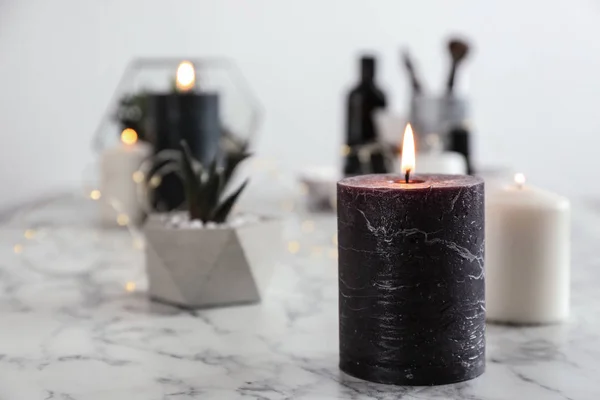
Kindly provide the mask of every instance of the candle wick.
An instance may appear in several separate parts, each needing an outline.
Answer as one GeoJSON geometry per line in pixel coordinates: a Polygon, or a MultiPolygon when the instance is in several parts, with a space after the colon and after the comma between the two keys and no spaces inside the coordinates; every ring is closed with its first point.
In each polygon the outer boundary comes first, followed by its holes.
{"type": "Polygon", "coordinates": [[[409,169],[407,169],[405,173],[405,182],[408,183],[409,183],[409,179],[411,170],[409,169]]]}

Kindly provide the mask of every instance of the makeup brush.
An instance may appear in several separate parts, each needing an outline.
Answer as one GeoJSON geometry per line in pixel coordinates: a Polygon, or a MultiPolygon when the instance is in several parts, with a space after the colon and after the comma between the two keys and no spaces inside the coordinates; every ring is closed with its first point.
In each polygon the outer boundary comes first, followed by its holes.
{"type": "Polygon", "coordinates": [[[417,78],[413,64],[407,49],[404,49],[402,53],[402,60],[410,79],[414,95],[420,94],[422,90],[422,87],[418,78],[417,78]]]}
{"type": "Polygon", "coordinates": [[[465,42],[459,39],[451,39],[448,44],[448,49],[450,53],[452,62],[450,71],[447,83],[447,94],[452,94],[454,88],[456,72],[461,62],[467,57],[469,50],[469,45],[465,42]]]}

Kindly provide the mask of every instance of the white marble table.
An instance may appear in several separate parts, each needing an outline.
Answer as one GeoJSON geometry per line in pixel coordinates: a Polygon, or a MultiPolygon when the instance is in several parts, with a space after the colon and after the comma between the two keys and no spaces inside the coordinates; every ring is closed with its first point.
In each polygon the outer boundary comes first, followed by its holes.
{"type": "MultiPolygon", "coordinates": [[[[332,215],[310,216],[316,231],[302,233],[300,217],[290,216],[285,239],[299,242],[299,253],[287,254],[275,274],[268,297],[259,305],[186,312],[150,303],[144,295],[143,255],[128,232],[98,228],[91,217],[93,203],[71,198],[58,199],[9,219],[0,224],[0,400],[55,400],[264,399],[490,399],[600,399],[600,253],[597,247],[600,237],[600,217],[577,206],[573,223],[573,315],[568,324],[544,327],[519,328],[487,326],[487,373],[474,381],[439,387],[397,387],[368,383],[346,376],[338,370],[336,254],[332,243],[336,223],[332,215]],[[23,238],[26,228],[36,229],[31,239],[23,238]]],[[[306,222],[303,231],[311,231],[312,222],[306,222]]]]}

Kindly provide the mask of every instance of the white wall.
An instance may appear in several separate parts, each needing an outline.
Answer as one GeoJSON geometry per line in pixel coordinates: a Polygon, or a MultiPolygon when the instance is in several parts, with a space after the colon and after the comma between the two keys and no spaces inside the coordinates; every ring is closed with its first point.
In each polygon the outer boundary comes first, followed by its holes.
{"type": "Polygon", "coordinates": [[[0,148],[0,208],[61,188],[78,187],[84,167],[90,163],[90,140],[125,65],[134,56],[224,55],[236,59],[266,107],[267,119],[262,127],[259,146],[260,154],[278,159],[286,168],[298,169],[307,164],[335,164],[342,132],[342,92],[356,77],[354,57],[361,49],[373,50],[381,55],[380,83],[386,86],[398,109],[404,106],[408,86],[396,62],[399,45],[409,44],[430,87],[440,88],[447,65],[442,40],[451,32],[461,32],[472,38],[477,48],[470,69],[469,89],[477,131],[477,160],[489,164],[507,163],[527,173],[531,181],[571,195],[600,195],[598,147],[600,143],[600,5],[597,0],[417,1],[381,0],[180,0],[176,1],[134,0],[81,1],[77,0],[4,0],[0,2],[0,131],[3,139],[0,148]]]}

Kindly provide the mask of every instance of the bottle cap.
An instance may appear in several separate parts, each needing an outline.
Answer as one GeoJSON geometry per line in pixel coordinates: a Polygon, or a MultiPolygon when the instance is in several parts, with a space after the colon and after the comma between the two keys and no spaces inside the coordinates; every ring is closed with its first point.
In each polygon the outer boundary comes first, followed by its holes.
{"type": "Polygon", "coordinates": [[[364,68],[369,68],[373,69],[375,67],[376,61],[374,57],[372,56],[362,56],[360,60],[361,62],[361,67],[364,68]]]}
{"type": "Polygon", "coordinates": [[[376,61],[374,57],[372,56],[362,56],[360,60],[361,68],[361,74],[364,80],[365,79],[370,80],[374,78],[375,72],[375,67],[376,61]]]}

